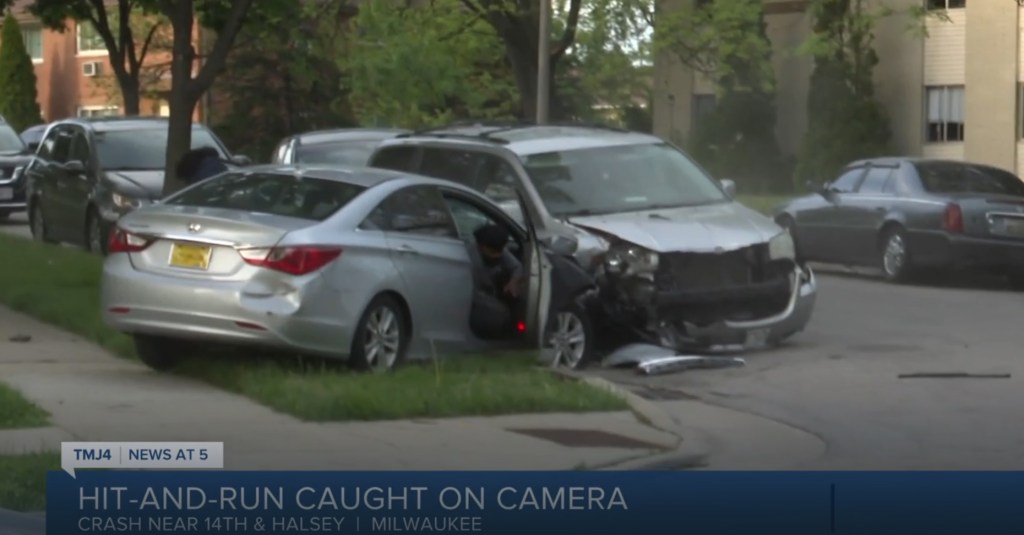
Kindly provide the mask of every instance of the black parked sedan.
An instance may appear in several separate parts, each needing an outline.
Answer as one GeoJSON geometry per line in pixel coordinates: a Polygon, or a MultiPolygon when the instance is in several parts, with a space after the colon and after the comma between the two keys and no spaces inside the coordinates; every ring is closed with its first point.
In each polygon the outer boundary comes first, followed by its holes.
{"type": "Polygon", "coordinates": [[[26,188],[23,170],[33,158],[31,152],[16,132],[4,119],[0,116],[0,221],[5,220],[13,213],[24,211],[26,207],[26,188]]]}
{"type": "Polygon", "coordinates": [[[1011,172],[990,166],[965,162],[912,158],[885,158],[853,162],[841,171],[836,179],[823,185],[817,193],[792,200],[776,209],[775,220],[793,233],[799,253],[807,260],[882,268],[886,280],[905,281],[922,268],[952,269],[979,268],[1005,274],[1024,286],[1024,182],[1011,172]]]}
{"type": "MultiPolygon", "coordinates": [[[[35,239],[50,242],[67,242],[97,253],[105,253],[108,230],[124,214],[144,204],[148,204],[162,197],[167,141],[167,121],[160,118],[107,117],[86,119],[69,119],[56,122],[48,129],[31,164],[25,171],[28,181],[28,207],[31,230],[35,239]]],[[[231,157],[221,141],[205,126],[196,124],[192,132],[192,148],[211,146],[225,159],[243,165],[249,160],[243,156],[231,157]]]]}

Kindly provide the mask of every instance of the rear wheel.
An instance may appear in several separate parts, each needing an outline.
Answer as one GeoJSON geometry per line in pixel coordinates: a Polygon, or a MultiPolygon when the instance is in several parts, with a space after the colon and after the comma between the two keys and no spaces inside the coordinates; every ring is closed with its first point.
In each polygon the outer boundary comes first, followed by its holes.
{"type": "Polygon", "coordinates": [[[911,278],[913,270],[911,252],[909,248],[905,232],[902,228],[894,226],[884,230],[879,241],[880,266],[885,279],[891,282],[906,282],[911,278]]]}
{"type": "Polygon", "coordinates": [[[43,210],[37,201],[32,203],[29,214],[31,234],[35,240],[47,243],[55,243],[55,240],[51,239],[43,210]]]}
{"type": "Polygon", "coordinates": [[[102,255],[106,254],[106,237],[104,231],[104,223],[95,208],[90,208],[87,214],[85,229],[86,227],[85,244],[86,250],[93,253],[102,255]]]}
{"type": "Polygon", "coordinates": [[[594,335],[590,316],[578,305],[574,303],[555,314],[545,339],[554,352],[555,365],[572,369],[579,369],[585,367],[591,360],[594,348],[594,335]]]}
{"type": "Polygon", "coordinates": [[[158,371],[166,371],[172,369],[181,359],[185,352],[185,343],[181,341],[158,336],[135,334],[134,339],[135,349],[140,361],[152,369],[158,371]]]}
{"type": "Polygon", "coordinates": [[[387,372],[392,370],[404,360],[411,330],[406,319],[402,305],[393,296],[381,295],[371,301],[358,322],[354,334],[349,360],[352,367],[360,371],[387,372]]]}

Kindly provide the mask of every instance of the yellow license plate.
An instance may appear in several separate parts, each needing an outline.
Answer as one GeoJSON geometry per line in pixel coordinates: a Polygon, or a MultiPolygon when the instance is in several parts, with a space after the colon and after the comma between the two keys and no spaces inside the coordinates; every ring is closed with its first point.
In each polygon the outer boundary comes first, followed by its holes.
{"type": "Polygon", "coordinates": [[[172,247],[169,265],[176,267],[200,270],[207,270],[209,266],[212,250],[211,246],[206,246],[181,243],[174,243],[172,247]]]}

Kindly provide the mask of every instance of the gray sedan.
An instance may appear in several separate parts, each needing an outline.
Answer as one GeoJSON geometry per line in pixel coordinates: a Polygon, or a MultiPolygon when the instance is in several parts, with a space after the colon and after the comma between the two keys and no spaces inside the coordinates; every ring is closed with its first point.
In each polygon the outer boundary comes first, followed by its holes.
{"type": "Polygon", "coordinates": [[[539,347],[550,301],[551,262],[540,249],[531,225],[521,226],[478,192],[449,182],[384,170],[299,169],[291,167],[267,166],[222,174],[187,188],[156,204],[144,206],[121,218],[112,234],[102,280],[102,311],[107,324],[134,336],[140,359],[155,369],[166,369],[196,344],[215,342],[256,344],[345,359],[359,369],[389,370],[405,358],[426,358],[437,352],[539,347]],[[520,258],[527,275],[521,298],[521,314],[505,336],[477,335],[470,324],[476,270],[471,232],[486,222],[504,226],[510,231],[510,250],[520,258]]]}
{"type": "Polygon", "coordinates": [[[885,158],[854,162],[841,171],[836,179],[823,185],[818,193],[795,199],[775,210],[776,221],[791,230],[800,253],[806,260],[879,267],[887,280],[905,281],[921,269],[985,269],[1009,275],[1019,283],[1024,281],[1024,183],[1014,174],[991,166],[955,161],[907,158],[885,158]]]}

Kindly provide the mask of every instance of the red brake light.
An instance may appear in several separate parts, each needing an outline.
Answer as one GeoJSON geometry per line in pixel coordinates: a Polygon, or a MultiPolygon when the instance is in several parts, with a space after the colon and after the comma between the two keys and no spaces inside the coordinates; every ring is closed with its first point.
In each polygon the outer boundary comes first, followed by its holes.
{"type": "Polygon", "coordinates": [[[526,330],[526,326],[525,322],[519,321],[516,327],[518,332],[525,332],[526,330]]]}
{"type": "Polygon", "coordinates": [[[248,264],[294,275],[304,275],[318,270],[334,260],[342,253],[341,247],[325,246],[297,246],[295,247],[282,247],[239,250],[239,253],[248,264]]]}
{"type": "Polygon", "coordinates": [[[152,240],[127,232],[115,226],[110,233],[107,251],[108,254],[119,253],[129,253],[142,251],[151,245],[152,240]]]}
{"type": "Polygon", "coordinates": [[[954,203],[951,203],[946,206],[944,214],[944,229],[950,233],[962,233],[964,229],[964,224],[962,211],[959,205],[954,203]]]}

